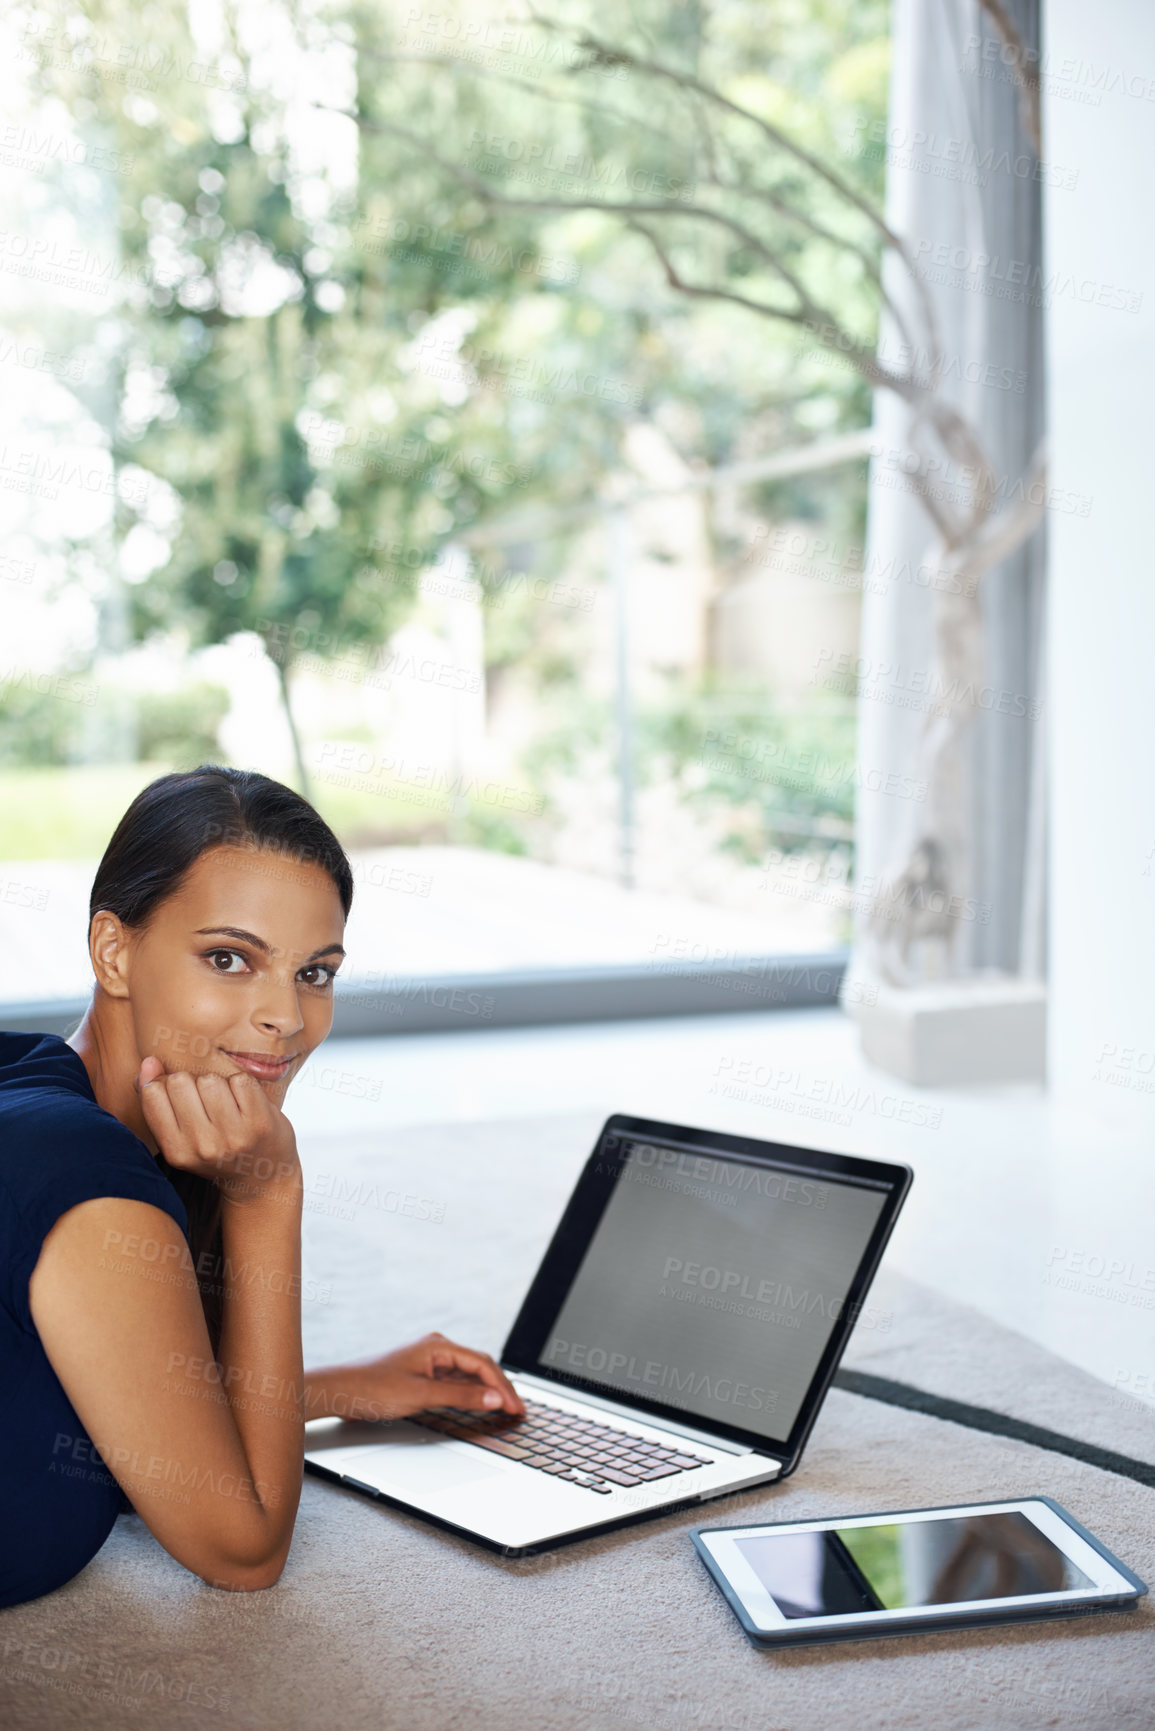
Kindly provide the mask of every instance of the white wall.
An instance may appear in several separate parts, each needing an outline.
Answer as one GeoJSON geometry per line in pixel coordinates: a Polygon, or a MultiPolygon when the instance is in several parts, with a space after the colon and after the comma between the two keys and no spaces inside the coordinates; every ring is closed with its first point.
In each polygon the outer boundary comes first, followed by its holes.
{"type": "Polygon", "coordinates": [[[1122,1379],[1155,1375],[1155,1249],[1155,569],[1155,438],[1155,7],[1140,0],[1048,0],[1045,17],[1044,118],[1046,160],[1053,167],[1045,197],[1048,277],[1053,279],[1049,349],[1054,485],[1090,501],[1086,516],[1068,508],[1050,510],[1050,730],[1053,743],[1051,866],[1051,1070],[1057,1150],[1052,1219],[1071,1282],[1067,1319],[1071,1355],[1085,1358],[1093,1337],[1108,1339],[1122,1379]],[[1084,1269],[1123,1263],[1107,1302],[1084,1269]]]}
{"type": "Polygon", "coordinates": [[[1105,1042],[1133,1048],[1155,1066],[1155,522],[1155,8],[1135,0],[1052,0],[1048,15],[1049,60],[1054,66],[1068,60],[1140,80],[1152,99],[1105,93],[1097,107],[1059,97],[1060,80],[1046,105],[1048,161],[1079,176],[1075,190],[1052,188],[1046,196],[1048,271],[1059,289],[1067,277],[1084,293],[1114,290],[1142,299],[1137,311],[1082,303],[1069,292],[1055,292],[1050,315],[1050,383],[1055,485],[1091,500],[1089,516],[1051,510],[1051,688],[1048,699],[1053,743],[1052,952],[1055,1003],[1052,1056],[1054,1088],[1069,1104],[1102,1120],[1155,1136],[1155,1074],[1146,1075],[1150,1093],[1094,1082],[1105,1042]]]}

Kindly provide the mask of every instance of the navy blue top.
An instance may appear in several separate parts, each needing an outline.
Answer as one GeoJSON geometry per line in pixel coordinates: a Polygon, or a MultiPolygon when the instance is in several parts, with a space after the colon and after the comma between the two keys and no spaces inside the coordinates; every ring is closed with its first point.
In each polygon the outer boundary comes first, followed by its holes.
{"type": "Polygon", "coordinates": [[[184,1204],[142,1141],[96,1102],[83,1061],[62,1039],[51,1035],[0,1033],[0,1536],[0,1608],[41,1596],[73,1578],[100,1551],[122,1506],[120,1487],[102,1465],[45,1353],[30,1315],[28,1286],[45,1237],[62,1214],[86,1199],[122,1197],[151,1203],[168,1213],[187,1235],[184,1204]]]}

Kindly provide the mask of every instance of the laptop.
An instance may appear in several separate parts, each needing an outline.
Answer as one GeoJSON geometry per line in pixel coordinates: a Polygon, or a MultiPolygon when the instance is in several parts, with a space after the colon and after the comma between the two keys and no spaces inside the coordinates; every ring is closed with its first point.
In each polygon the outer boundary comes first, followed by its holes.
{"type": "Polygon", "coordinates": [[[306,1469],[358,1493],[407,1510],[509,1556],[526,1555],[664,1512],[784,1478],[796,1468],[913,1178],[909,1167],[618,1115],[605,1123],[506,1341],[499,1362],[528,1407],[525,1419],[439,1408],[406,1420],[380,1423],[320,1419],[306,1426],[306,1469]]]}

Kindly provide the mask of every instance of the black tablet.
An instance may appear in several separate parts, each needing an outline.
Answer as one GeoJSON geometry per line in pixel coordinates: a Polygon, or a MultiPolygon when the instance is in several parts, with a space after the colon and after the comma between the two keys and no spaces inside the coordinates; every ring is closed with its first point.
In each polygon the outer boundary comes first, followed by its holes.
{"type": "Polygon", "coordinates": [[[752,1641],[765,1647],[882,1636],[1128,1609],[1147,1591],[1147,1586],[1051,1497],[1034,1497],[998,1502],[737,1527],[697,1527],[691,1533],[698,1553],[752,1641]]]}

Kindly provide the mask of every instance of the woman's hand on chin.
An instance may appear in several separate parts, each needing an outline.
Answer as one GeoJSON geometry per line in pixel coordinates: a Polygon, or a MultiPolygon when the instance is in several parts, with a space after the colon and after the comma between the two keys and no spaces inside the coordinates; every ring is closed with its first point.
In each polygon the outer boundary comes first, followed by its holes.
{"type": "Polygon", "coordinates": [[[431,1333],[414,1343],[371,1360],[306,1373],[306,1419],[334,1416],[356,1420],[391,1420],[405,1417],[433,1407],[449,1407],[496,1413],[503,1409],[516,1418],[524,1415],[525,1406],[506,1376],[491,1356],[458,1345],[438,1333],[431,1333]]]}
{"type": "Polygon", "coordinates": [[[158,1058],[146,1056],[135,1080],[145,1120],[168,1165],[192,1172],[216,1182],[227,1200],[241,1202],[269,1195],[300,1178],[300,1168],[293,1127],[259,1082],[243,1073],[228,1076],[165,1071],[158,1058]]]}

